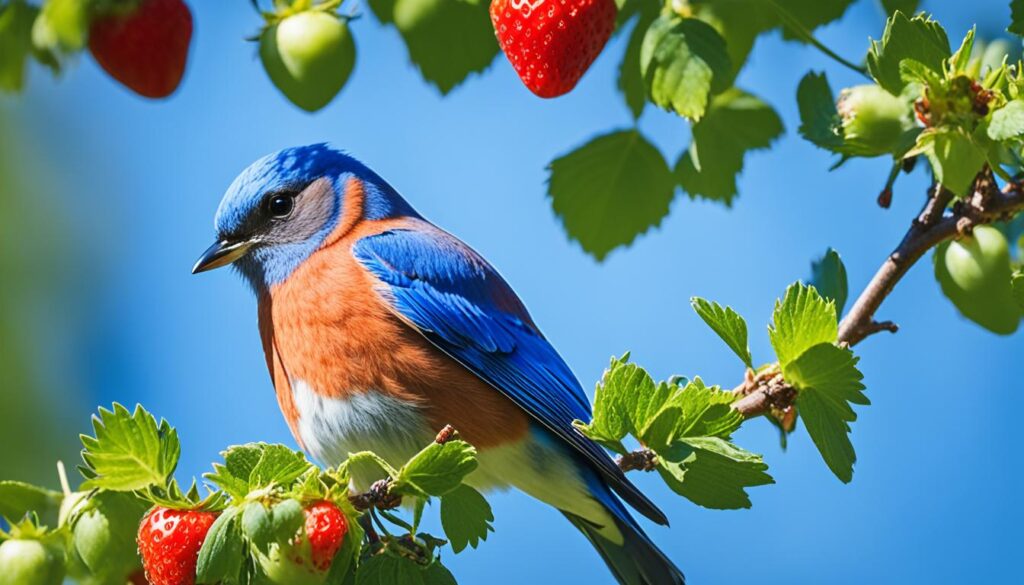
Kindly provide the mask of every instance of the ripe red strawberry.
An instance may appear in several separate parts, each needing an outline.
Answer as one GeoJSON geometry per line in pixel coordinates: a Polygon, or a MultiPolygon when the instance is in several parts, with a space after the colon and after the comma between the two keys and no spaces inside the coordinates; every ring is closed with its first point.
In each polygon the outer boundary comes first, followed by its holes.
{"type": "Polygon", "coordinates": [[[146,578],[151,585],[194,585],[199,551],[218,513],[190,510],[180,510],[157,506],[146,514],[139,527],[138,544],[144,567],[146,578]]]}
{"type": "Polygon", "coordinates": [[[321,501],[311,505],[304,510],[305,518],[305,531],[311,545],[311,559],[314,567],[322,571],[327,571],[330,567],[335,556],[342,545],[345,536],[348,530],[347,519],[335,504],[325,501],[321,501]]]}
{"type": "Polygon", "coordinates": [[[103,69],[115,79],[143,97],[160,98],[170,95],[178,86],[184,73],[193,26],[191,13],[182,0],[142,0],[131,12],[116,12],[96,18],[90,28],[89,47],[93,56],[103,69]]]}
{"type": "Polygon", "coordinates": [[[491,19],[500,45],[524,84],[535,94],[545,98],[556,97],[571,91],[602,50],[614,28],[617,10],[615,0],[493,0],[490,6],[491,19]]]}

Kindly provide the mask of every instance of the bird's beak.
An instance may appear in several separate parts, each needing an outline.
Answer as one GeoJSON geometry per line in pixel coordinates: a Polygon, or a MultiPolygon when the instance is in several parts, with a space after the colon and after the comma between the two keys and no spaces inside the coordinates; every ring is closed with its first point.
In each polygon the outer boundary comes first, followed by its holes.
{"type": "Polygon", "coordinates": [[[197,261],[192,270],[192,275],[225,266],[232,263],[242,257],[249,249],[252,246],[253,242],[249,240],[239,241],[232,241],[223,239],[216,242],[205,251],[197,261]]]}

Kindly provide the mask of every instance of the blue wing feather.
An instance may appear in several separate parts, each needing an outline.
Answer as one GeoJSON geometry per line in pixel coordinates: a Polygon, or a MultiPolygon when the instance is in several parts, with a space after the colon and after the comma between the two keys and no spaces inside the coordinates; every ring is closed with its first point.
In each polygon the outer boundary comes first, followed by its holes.
{"type": "Polygon", "coordinates": [[[595,466],[618,493],[636,509],[656,522],[666,523],[664,515],[628,481],[603,448],[579,433],[571,424],[575,419],[590,420],[590,402],[570,369],[536,327],[525,308],[505,281],[483,258],[454,237],[433,228],[418,229],[394,229],[360,239],[353,247],[354,256],[383,283],[380,291],[396,311],[415,326],[429,341],[504,394],[595,466]]]}

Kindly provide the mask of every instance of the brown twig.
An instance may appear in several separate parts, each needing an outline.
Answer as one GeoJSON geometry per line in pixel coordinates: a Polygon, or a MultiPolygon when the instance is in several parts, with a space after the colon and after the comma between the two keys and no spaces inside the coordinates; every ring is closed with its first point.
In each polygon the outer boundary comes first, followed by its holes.
{"type": "Polygon", "coordinates": [[[366,492],[362,493],[350,494],[348,497],[351,504],[359,511],[364,511],[372,509],[387,510],[393,509],[399,507],[402,501],[401,495],[394,494],[390,493],[391,479],[383,479],[374,482],[366,492]]]}
{"type": "Polygon", "coordinates": [[[653,471],[656,467],[657,461],[657,457],[655,453],[648,449],[641,449],[618,456],[616,463],[623,472],[627,472],[637,470],[641,470],[646,472],[653,471]]]}
{"type": "MultiPolygon", "coordinates": [[[[871,335],[883,331],[897,332],[898,326],[890,321],[876,321],[875,314],[896,285],[914,264],[929,250],[943,242],[968,232],[976,226],[1004,219],[1024,209],[1024,186],[1018,182],[1010,183],[1000,190],[989,170],[979,176],[971,196],[955,204],[951,213],[945,213],[954,195],[940,186],[932,190],[922,211],[913,222],[899,245],[888,257],[862,292],[839,325],[838,340],[841,345],[853,346],[871,335]]],[[[756,376],[750,375],[732,391],[743,396],[734,403],[734,408],[748,418],[774,411],[783,412],[791,405],[797,393],[783,381],[776,371],[756,376]]]]}

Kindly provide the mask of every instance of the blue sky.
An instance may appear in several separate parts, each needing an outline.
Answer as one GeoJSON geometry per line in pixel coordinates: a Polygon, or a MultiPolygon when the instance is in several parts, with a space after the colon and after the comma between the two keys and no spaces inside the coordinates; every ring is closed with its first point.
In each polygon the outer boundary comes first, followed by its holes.
{"type": "MultiPolygon", "coordinates": [[[[679,196],[663,225],[599,265],[567,239],[545,199],[545,164],[594,135],[632,124],[628,111],[613,87],[624,38],[612,43],[572,95],[553,101],[537,100],[522,87],[504,58],[444,99],[419,79],[396,32],[367,17],[353,24],[360,56],[350,83],[332,105],[314,116],[302,112],[280,97],[260,68],[254,44],[243,41],[260,23],[245,1],[194,2],[196,34],[189,70],[180,92],[164,104],[144,102],[116,86],[86,57],[56,83],[36,69],[26,96],[0,101],[25,132],[25,150],[48,161],[40,182],[58,186],[54,222],[62,226],[76,269],[69,285],[88,315],[73,324],[49,319],[39,337],[62,339],[62,364],[76,372],[79,404],[142,403],[180,428],[184,449],[180,475],[202,474],[225,445],[258,440],[294,444],[277,408],[258,340],[254,299],[229,270],[193,277],[188,269],[212,238],[212,217],[224,189],[238,172],[258,156],[282,147],[327,140],[352,152],[394,184],[425,216],[474,245],[502,271],[589,390],[611,356],[626,351],[659,378],[680,372],[730,387],[741,380],[741,365],[689,309],[688,297],[698,295],[730,304],[748,318],[755,360],[770,358],[765,327],[775,298],[829,245],[843,253],[854,291],[861,288],[900,237],[922,202],[927,179],[922,171],[899,182],[892,210],[880,210],[873,201],[888,172],[885,161],[858,161],[828,173],[831,157],[796,136],[795,85],[808,69],[827,70],[835,88],[860,81],[811,50],[772,35],[761,39],[738,84],[777,106],[788,132],[772,151],[749,156],[733,210],[679,196]]],[[[1016,503],[1020,482],[1016,399],[1023,334],[1000,339],[961,319],[941,296],[927,260],[911,272],[883,307],[881,316],[900,322],[900,334],[875,336],[858,348],[872,406],[862,408],[852,436],[859,456],[853,483],[844,486],[829,473],[805,433],[797,432],[784,453],[767,421],[750,422],[736,437],[741,446],[764,454],[778,485],[753,489],[751,511],[707,511],[675,497],[652,476],[636,479],[667,511],[673,528],[650,527],[650,533],[695,583],[906,583],[1007,582],[1016,577],[1023,513],[1016,503]]],[[[493,495],[496,533],[479,549],[446,559],[462,583],[611,583],[609,575],[584,539],[556,512],[520,494],[493,495]]],[[[1008,22],[1007,1],[926,2],[955,40],[975,21],[988,36],[1008,22]]],[[[884,24],[880,8],[862,0],[842,22],[818,31],[838,52],[856,60],[884,24]]],[[[649,107],[639,126],[674,159],[689,141],[686,123],[649,107]]]]}

